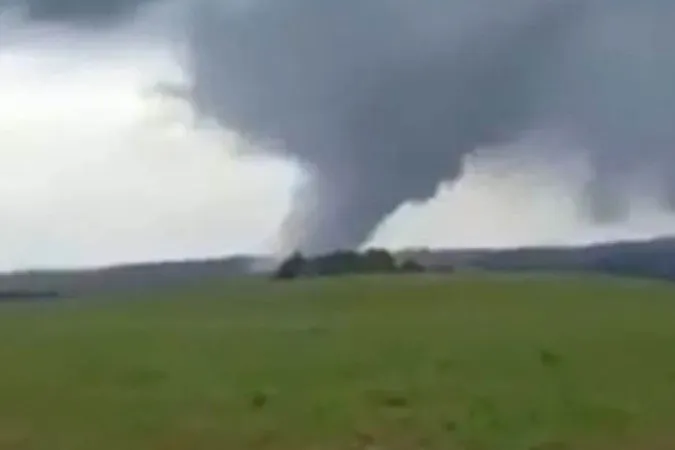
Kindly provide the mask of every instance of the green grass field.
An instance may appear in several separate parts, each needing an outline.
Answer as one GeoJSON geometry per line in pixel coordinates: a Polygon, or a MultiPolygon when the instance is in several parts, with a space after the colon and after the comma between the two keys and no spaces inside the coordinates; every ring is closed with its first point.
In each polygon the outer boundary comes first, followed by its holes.
{"type": "Polygon", "coordinates": [[[292,283],[230,282],[146,298],[113,299],[52,304],[2,305],[0,311],[0,450],[202,450],[223,449],[318,450],[366,449],[397,450],[438,449],[558,450],[569,449],[675,449],[675,287],[658,283],[578,277],[466,277],[444,278],[427,277],[342,279],[292,283]]]}

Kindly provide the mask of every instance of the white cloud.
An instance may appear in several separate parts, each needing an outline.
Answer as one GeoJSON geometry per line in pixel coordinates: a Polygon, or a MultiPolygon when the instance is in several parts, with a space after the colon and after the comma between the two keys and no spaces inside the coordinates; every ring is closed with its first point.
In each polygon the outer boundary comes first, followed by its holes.
{"type": "Polygon", "coordinates": [[[561,141],[545,135],[530,135],[517,144],[504,148],[489,149],[466,161],[463,175],[456,183],[444,186],[436,197],[428,202],[404,205],[382,225],[369,245],[400,248],[408,246],[464,248],[557,245],[574,245],[626,239],[644,239],[673,233],[675,229],[675,216],[664,209],[652,190],[627,187],[628,195],[632,196],[630,213],[624,222],[608,225],[599,225],[591,222],[582,209],[585,183],[592,179],[593,173],[584,159],[584,151],[560,150],[561,141]],[[539,147],[536,152],[531,151],[533,146],[539,147]]]}
{"type": "Polygon", "coordinates": [[[225,253],[270,251],[277,227],[286,210],[296,170],[288,164],[270,160],[236,158],[232,153],[237,140],[216,129],[193,129],[189,109],[147,94],[149,86],[173,73],[178,75],[177,67],[160,51],[145,49],[95,61],[86,59],[97,55],[89,49],[86,55],[72,51],[23,47],[0,51],[0,229],[0,268],[103,264],[121,261],[207,256],[225,253]]]}

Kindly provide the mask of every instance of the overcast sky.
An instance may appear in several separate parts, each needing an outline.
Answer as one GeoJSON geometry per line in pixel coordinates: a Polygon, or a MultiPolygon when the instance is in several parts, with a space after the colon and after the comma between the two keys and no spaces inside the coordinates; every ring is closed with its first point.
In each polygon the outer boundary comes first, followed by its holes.
{"type": "MultiPolygon", "coordinates": [[[[125,33],[91,36],[69,34],[64,31],[37,27],[26,30],[6,17],[0,20],[0,269],[101,265],[130,261],[203,257],[245,252],[274,252],[278,228],[289,208],[292,190],[303,174],[292,163],[265,157],[238,157],[236,137],[208,123],[198,123],[186,104],[162,97],[151,90],[157,82],[181,80],[185,76],[167,34],[161,30],[140,44],[125,33]]],[[[504,246],[566,243],[664,234],[675,229],[673,219],[645,201],[639,201],[628,222],[608,228],[588,226],[578,212],[583,182],[590,176],[581,161],[565,161],[555,170],[524,157],[503,161],[477,157],[466,162],[464,175],[428,203],[405,205],[381,226],[372,244],[395,246],[504,246]]],[[[527,147],[551,145],[545,137],[524,138],[522,155],[528,155],[527,147]]]]}

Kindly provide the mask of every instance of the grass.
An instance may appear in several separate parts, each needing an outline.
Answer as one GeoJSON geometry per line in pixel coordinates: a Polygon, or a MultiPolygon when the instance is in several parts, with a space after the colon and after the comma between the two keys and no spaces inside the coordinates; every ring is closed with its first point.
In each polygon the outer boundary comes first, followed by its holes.
{"type": "Polygon", "coordinates": [[[31,305],[2,305],[0,316],[0,450],[201,450],[224,449],[314,450],[368,449],[372,450],[463,449],[472,450],[675,449],[675,444],[675,361],[675,287],[658,283],[579,277],[468,277],[442,278],[427,277],[342,279],[292,283],[250,282],[225,283],[147,298],[31,305]]]}

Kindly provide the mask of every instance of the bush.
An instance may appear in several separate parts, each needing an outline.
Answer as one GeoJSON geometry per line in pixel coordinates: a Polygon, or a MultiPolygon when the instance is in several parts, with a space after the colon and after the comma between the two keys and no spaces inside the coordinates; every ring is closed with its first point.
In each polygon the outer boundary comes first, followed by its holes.
{"type": "Polygon", "coordinates": [[[273,278],[284,280],[294,279],[300,276],[303,272],[307,263],[305,259],[300,252],[296,252],[281,263],[276,272],[273,278]]]}
{"type": "Polygon", "coordinates": [[[275,274],[275,279],[294,279],[300,276],[331,276],[357,274],[415,273],[425,271],[425,267],[414,260],[407,260],[399,267],[394,256],[386,250],[372,249],[362,253],[351,251],[338,251],[311,258],[304,258],[298,251],[282,262],[275,274]]]}
{"type": "Polygon", "coordinates": [[[406,260],[401,266],[400,270],[403,272],[410,273],[417,273],[424,272],[426,268],[416,261],[412,260],[406,260]]]}

